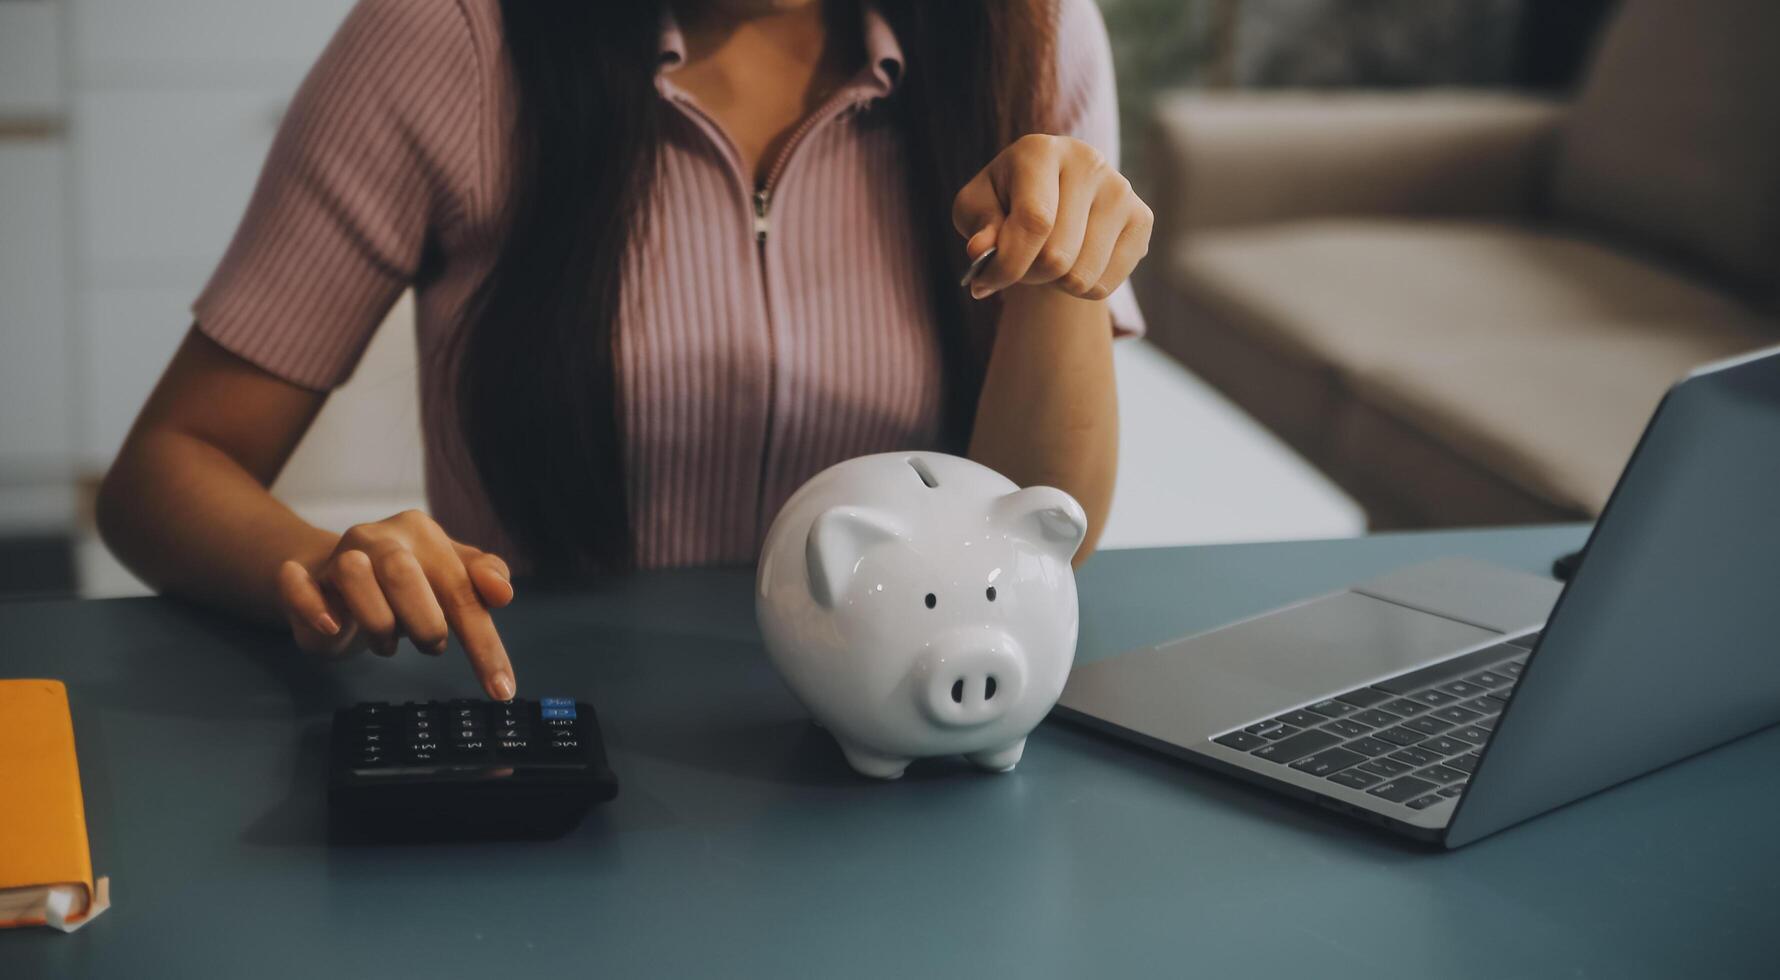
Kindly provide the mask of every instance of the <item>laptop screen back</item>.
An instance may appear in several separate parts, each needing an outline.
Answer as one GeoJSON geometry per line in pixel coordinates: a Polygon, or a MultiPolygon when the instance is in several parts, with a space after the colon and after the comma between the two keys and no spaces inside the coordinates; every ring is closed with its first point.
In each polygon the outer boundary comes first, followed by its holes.
{"type": "Polygon", "coordinates": [[[1780,350],[1698,373],[1671,390],[1647,429],[1593,534],[1580,569],[1562,597],[1449,827],[1448,844],[1457,846],[1780,720],[1780,350]]]}

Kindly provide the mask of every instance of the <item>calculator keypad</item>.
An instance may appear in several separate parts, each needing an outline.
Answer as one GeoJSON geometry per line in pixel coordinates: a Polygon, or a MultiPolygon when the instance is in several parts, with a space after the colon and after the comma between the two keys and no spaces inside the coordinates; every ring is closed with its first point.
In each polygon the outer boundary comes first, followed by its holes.
{"type": "Polygon", "coordinates": [[[351,743],[351,768],[357,771],[506,762],[570,762],[588,745],[577,704],[568,698],[547,698],[537,701],[488,702],[465,699],[446,702],[368,703],[357,705],[347,713],[351,743]]]}

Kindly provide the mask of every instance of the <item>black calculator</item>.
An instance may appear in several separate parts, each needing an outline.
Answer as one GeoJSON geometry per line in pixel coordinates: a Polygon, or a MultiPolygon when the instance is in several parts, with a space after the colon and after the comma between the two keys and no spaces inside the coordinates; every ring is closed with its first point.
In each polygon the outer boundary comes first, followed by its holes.
{"type": "Polygon", "coordinates": [[[574,827],[592,805],[611,799],[618,791],[592,707],[567,697],[504,702],[469,700],[358,704],[335,713],[331,741],[329,809],[337,831],[346,836],[362,835],[381,840],[556,838],[574,827]]]}

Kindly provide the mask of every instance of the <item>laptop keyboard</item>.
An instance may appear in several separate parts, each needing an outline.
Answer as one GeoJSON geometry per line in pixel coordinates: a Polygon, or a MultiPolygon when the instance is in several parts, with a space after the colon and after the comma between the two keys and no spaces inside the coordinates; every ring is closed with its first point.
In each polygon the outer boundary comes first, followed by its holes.
{"type": "Polygon", "coordinates": [[[1535,632],[1398,676],[1214,737],[1217,744],[1417,810],[1461,795],[1540,634],[1535,632]]]}

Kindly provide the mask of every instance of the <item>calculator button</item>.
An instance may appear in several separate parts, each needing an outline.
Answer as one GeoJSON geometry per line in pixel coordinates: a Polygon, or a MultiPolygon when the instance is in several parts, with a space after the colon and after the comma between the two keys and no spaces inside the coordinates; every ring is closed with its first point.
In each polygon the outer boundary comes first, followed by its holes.
{"type": "Polygon", "coordinates": [[[573,753],[580,749],[581,743],[579,739],[575,738],[560,738],[551,740],[550,746],[552,750],[561,753],[573,753]]]}
{"type": "Polygon", "coordinates": [[[562,719],[572,719],[576,717],[576,712],[573,706],[567,707],[544,707],[542,710],[542,716],[545,720],[562,719]]]}
{"type": "Polygon", "coordinates": [[[549,728],[554,729],[558,729],[571,728],[575,727],[575,720],[572,716],[568,718],[547,718],[543,720],[543,724],[549,728]]]}
{"type": "Polygon", "coordinates": [[[496,739],[521,739],[529,736],[529,731],[523,727],[512,726],[506,727],[498,728],[495,733],[496,739]]]}
{"type": "Polygon", "coordinates": [[[497,740],[497,747],[502,755],[515,755],[526,754],[530,746],[529,739],[521,738],[503,739],[497,740]]]}
{"type": "Polygon", "coordinates": [[[568,698],[546,697],[539,700],[540,706],[544,708],[574,708],[575,703],[572,699],[568,698]]]}

